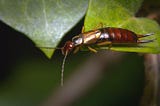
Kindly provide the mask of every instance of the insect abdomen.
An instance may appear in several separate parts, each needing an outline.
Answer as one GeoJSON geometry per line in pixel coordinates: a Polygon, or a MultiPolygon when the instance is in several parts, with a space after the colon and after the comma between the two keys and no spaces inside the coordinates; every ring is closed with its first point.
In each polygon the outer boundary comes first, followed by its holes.
{"type": "Polygon", "coordinates": [[[107,34],[108,36],[108,40],[112,42],[113,43],[136,43],[138,39],[137,35],[133,32],[126,29],[118,28],[103,28],[102,30],[101,28],[102,34],[107,34]]]}

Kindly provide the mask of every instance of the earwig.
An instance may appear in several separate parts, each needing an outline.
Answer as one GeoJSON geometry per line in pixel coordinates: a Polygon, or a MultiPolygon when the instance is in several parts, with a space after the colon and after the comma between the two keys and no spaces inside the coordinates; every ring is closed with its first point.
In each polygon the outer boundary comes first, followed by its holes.
{"type": "Polygon", "coordinates": [[[90,47],[90,45],[109,45],[109,48],[111,48],[112,44],[126,44],[126,45],[130,44],[134,44],[147,43],[155,41],[153,40],[140,40],[140,38],[146,37],[154,34],[155,33],[141,34],[137,34],[132,31],[126,29],[118,28],[108,27],[106,28],[102,28],[82,33],[72,38],[72,41],[67,41],[63,47],[61,49],[63,55],[65,55],[64,59],[63,60],[61,78],[61,86],[63,86],[63,78],[64,66],[67,55],[74,49],[76,50],[73,52],[77,52],[81,46],[87,46],[89,50],[93,52],[97,52],[98,51],[90,47]]]}
{"type": "Polygon", "coordinates": [[[61,86],[63,86],[63,77],[64,67],[67,55],[74,49],[74,52],[77,52],[81,46],[87,46],[89,50],[93,52],[98,52],[95,49],[90,47],[92,45],[108,45],[110,49],[112,46],[112,44],[121,44],[125,45],[132,44],[137,44],[153,42],[155,40],[140,40],[140,38],[146,37],[152,35],[153,35],[153,33],[143,34],[137,34],[132,31],[126,29],[110,27],[106,27],[108,28],[102,28],[82,33],[74,37],[73,37],[71,41],[67,41],[62,48],[60,48],[63,55],[64,55],[63,64],[62,62],[61,79],[61,86]]]}
{"type": "Polygon", "coordinates": [[[69,53],[75,48],[76,51],[74,52],[77,52],[81,46],[87,46],[89,50],[94,51],[92,52],[96,52],[98,51],[90,47],[90,45],[109,45],[109,48],[111,48],[112,44],[127,44],[125,45],[131,44],[135,44],[146,43],[153,42],[153,40],[140,40],[140,38],[146,37],[154,34],[155,33],[143,34],[137,34],[132,31],[126,29],[118,28],[108,27],[106,28],[102,28],[82,33],[72,38],[72,41],[67,41],[64,46],[61,50],[62,50],[62,54],[64,55],[69,53]]]}

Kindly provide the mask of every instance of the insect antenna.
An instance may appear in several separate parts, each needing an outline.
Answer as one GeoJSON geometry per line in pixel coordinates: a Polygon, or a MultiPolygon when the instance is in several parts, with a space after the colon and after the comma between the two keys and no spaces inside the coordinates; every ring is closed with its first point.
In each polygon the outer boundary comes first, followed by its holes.
{"type": "Polygon", "coordinates": [[[68,53],[69,52],[66,52],[63,59],[61,70],[61,84],[62,88],[64,84],[64,68],[66,60],[68,53]]]}
{"type": "MultiPolygon", "coordinates": [[[[66,60],[68,53],[68,52],[67,50],[64,54],[64,56],[61,68],[61,85],[63,88],[64,82],[64,68],[66,60]]],[[[65,48],[63,47],[59,47],[55,48],[51,47],[43,47],[37,46],[37,48],[51,49],[59,49],[63,50],[65,48]]]]}

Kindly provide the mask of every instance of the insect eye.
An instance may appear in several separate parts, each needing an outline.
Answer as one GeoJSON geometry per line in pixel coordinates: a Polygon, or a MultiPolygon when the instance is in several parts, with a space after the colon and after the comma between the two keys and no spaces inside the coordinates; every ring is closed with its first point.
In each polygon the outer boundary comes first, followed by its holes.
{"type": "Polygon", "coordinates": [[[69,47],[72,48],[73,46],[73,44],[70,44],[69,47]]]}

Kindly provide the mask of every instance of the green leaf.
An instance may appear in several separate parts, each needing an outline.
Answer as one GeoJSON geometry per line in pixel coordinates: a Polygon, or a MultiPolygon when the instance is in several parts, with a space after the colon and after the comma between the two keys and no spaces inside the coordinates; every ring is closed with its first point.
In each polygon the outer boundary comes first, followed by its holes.
{"type": "MultiPolygon", "coordinates": [[[[51,47],[56,48],[58,44],[64,35],[83,17],[85,13],[88,6],[88,1],[86,0],[80,0],[82,1],[76,0],[0,0],[0,20],[1,20],[12,27],[19,31],[23,32],[25,34],[35,43],[37,47],[51,47]]],[[[42,49],[45,54],[50,58],[54,50],[42,49]]]]}
{"type": "MultiPolygon", "coordinates": [[[[148,37],[142,38],[145,39],[155,39],[154,42],[142,44],[139,46],[126,46],[128,45],[122,46],[113,46],[112,45],[111,50],[121,51],[134,52],[154,53],[160,53],[160,27],[155,21],[145,18],[139,18],[135,17],[135,13],[137,12],[140,7],[142,2],[144,1],[140,0],[100,0],[102,1],[94,0],[90,0],[88,10],[85,19],[85,24],[84,22],[85,27],[85,31],[86,31],[97,28],[98,25],[103,24],[103,27],[115,27],[128,29],[138,34],[141,34],[154,33],[154,35],[148,37]]],[[[107,45],[106,47],[99,47],[99,49],[108,49],[107,45]]]]}

